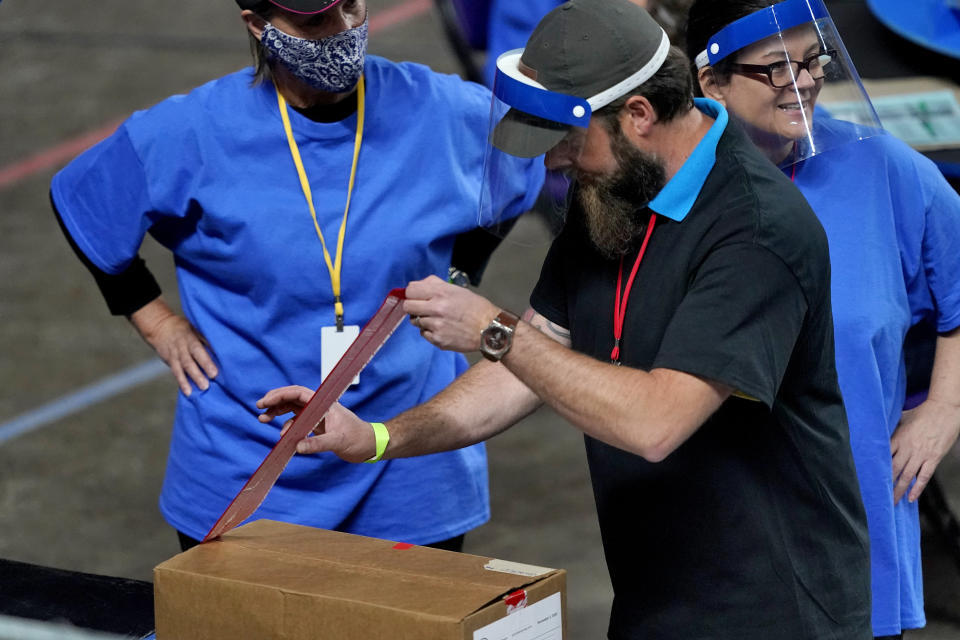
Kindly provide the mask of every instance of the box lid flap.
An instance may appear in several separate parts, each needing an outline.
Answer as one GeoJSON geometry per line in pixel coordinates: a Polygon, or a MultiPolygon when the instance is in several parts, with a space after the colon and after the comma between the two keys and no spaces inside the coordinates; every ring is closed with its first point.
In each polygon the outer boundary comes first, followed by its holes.
{"type": "Polygon", "coordinates": [[[218,540],[197,546],[162,563],[156,569],[200,574],[209,578],[265,585],[286,592],[346,600],[447,618],[458,621],[504,595],[556,572],[552,569],[508,562],[477,556],[265,520],[258,520],[233,530],[218,540]]]}

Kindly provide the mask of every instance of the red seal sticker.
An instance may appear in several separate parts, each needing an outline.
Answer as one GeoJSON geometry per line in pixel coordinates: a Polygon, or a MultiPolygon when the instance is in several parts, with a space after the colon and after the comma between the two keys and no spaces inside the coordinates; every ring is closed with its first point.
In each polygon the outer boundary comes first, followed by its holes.
{"type": "Polygon", "coordinates": [[[520,589],[503,597],[506,605],[507,615],[525,607],[527,603],[527,595],[525,589],[520,589]]]}

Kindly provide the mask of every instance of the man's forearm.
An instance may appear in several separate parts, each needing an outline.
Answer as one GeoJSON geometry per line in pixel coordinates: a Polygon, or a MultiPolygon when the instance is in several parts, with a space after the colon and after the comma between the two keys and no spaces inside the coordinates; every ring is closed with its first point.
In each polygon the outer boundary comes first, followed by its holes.
{"type": "MultiPolygon", "coordinates": [[[[476,441],[498,432],[535,407],[534,397],[542,399],[585,433],[614,446],[636,453],[650,460],[661,460],[689,437],[719,407],[732,391],[728,386],[679,371],[661,368],[649,371],[611,365],[571,350],[570,330],[535,312],[516,325],[510,349],[498,364],[481,363],[455,385],[422,410],[404,414],[396,427],[407,432],[403,441],[397,443],[396,456],[427,452],[408,443],[419,438],[434,451],[476,441]],[[501,402],[519,408],[517,415],[499,406],[501,402]],[[417,421],[427,425],[426,430],[418,430],[417,421]]],[[[481,334],[500,310],[485,298],[432,276],[407,286],[404,308],[426,339],[444,349],[468,352],[481,348],[481,334]]]]}
{"type": "Polygon", "coordinates": [[[618,367],[572,351],[546,336],[532,324],[519,323],[511,350],[502,361],[524,384],[561,415],[587,434],[607,443],[655,461],[663,459],[690,436],[722,403],[730,393],[730,388],[682,372],[660,369],[649,372],[627,367],[618,367]]]}
{"type": "Polygon", "coordinates": [[[408,457],[455,449],[485,440],[503,431],[534,411],[541,403],[538,397],[501,364],[482,361],[472,367],[428,402],[408,410],[386,423],[390,436],[390,442],[385,453],[384,458],[408,457]]]}

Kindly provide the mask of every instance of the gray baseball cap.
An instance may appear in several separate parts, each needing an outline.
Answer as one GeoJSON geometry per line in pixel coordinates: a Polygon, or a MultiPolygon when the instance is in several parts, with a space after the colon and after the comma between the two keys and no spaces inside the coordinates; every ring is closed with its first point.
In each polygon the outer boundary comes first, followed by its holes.
{"type": "MultiPolygon", "coordinates": [[[[506,53],[498,58],[497,71],[521,82],[532,90],[546,91],[584,98],[594,111],[621,97],[653,76],[666,58],[670,45],[667,35],[643,8],[627,0],[570,0],[547,14],[536,27],[524,49],[506,53]]],[[[510,103],[510,109],[493,131],[492,142],[496,148],[515,156],[532,157],[545,153],[562,139],[571,127],[524,111],[516,105],[510,103]]]]}

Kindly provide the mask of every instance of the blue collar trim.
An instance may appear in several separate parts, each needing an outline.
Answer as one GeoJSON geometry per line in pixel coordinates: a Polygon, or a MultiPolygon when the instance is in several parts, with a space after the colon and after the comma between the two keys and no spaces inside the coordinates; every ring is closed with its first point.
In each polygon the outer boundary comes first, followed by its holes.
{"type": "Polygon", "coordinates": [[[728,115],[726,109],[719,103],[711,99],[697,98],[693,100],[697,109],[716,120],[698,144],[679,170],[647,206],[654,212],[678,222],[682,221],[691,209],[715,163],[717,145],[728,123],[728,115]]]}

